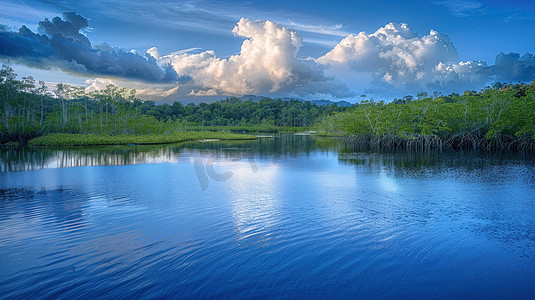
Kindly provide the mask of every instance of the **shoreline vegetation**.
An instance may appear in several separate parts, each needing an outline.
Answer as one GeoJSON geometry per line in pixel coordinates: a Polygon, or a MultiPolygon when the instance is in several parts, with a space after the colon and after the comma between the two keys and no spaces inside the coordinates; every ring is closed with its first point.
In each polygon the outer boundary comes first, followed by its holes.
{"type": "Polygon", "coordinates": [[[429,97],[427,93],[419,93],[416,99],[411,96],[407,96],[389,103],[367,99],[362,95],[363,101],[346,111],[329,115],[320,120],[316,126],[321,131],[334,134],[342,134],[347,145],[356,149],[370,149],[389,150],[402,149],[422,151],[431,150],[476,150],[492,152],[497,151],[535,151],[535,80],[528,84],[513,84],[497,83],[480,91],[465,91],[462,95],[454,93],[446,96],[436,95],[429,97]]]}
{"type": "Polygon", "coordinates": [[[232,97],[210,103],[192,103],[184,104],[180,102],[157,104],[153,101],[147,101],[136,98],[136,91],[122,88],[110,84],[103,90],[88,92],[83,88],[60,83],[51,89],[42,81],[37,82],[31,77],[23,77],[19,79],[12,68],[4,65],[0,70],[0,144],[17,143],[23,146],[31,139],[53,133],[92,134],[107,136],[150,135],[172,135],[178,132],[191,131],[221,131],[245,133],[256,132],[295,132],[307,130],[316,123],[320,116],[349,109],[335,105],[320,105],[307,101],[264,98],[257,101],[232,97]]]}
{"type": "Polygon", "coordinates": [[[87,146],[110,145],[144,145],[167,144],[184,142],[188,141],[205,140],[254,140],[258,138],[253,135],[238,134],[225,132],[197,131],[189,131],[185,132],[179,132],[167,135],[119,135],[115,136],[91,134],[68,134],[62,133],[52,134],[35,138],[28,142],[28,146],[44,146],[48,147],[55,146],[87,146]]]}
{"type": "Polygon", "coordinates": [[[159,144],[201,139],[217,139],[217,136],[229,137],[231,133],[315,132],[318,136],[339,137],[350,147],[357,149],[378,149],[385,150],[404,149],[421,151],[436,150],[528,151],[535,152],[535,80],[530,83],[496,83],[479,91],[466,91],[462,94],[453,93],[448,95],[418,93],[416,97],[409,95],[388,103],[361,95],[360,102],[350,107],[343,107],[336,104],[320,105],[307,101],[264,98],[258,101],[241,99],[232,97],[211,103],[185,104],[179,102],[161,104],[136,98],[135,91],[108,85],[104,90],[87,92],[83,88],[59,83],[51,91],[42,80],[37,83],[31,76],[19,78],[9,66],[3,66],[0,70],[0,146],[5,147],[17,147],[29,145],[75,145],[150,144],[159,144]]]}
{"type": "Polygon", "coordinates": [[[343,135],[343,142],[349,147],[361,150],[371,150],[392,151],[401,149],[411,151],[446,151],[451,150],[455,151],[464,150],[482,151],[489,152],[501,152],[505,151],[516,152],[535,152],[535,139],[528,135],[515,136],[502,134],[498,134],[490,138],[470,133],[463,134],[454,134],[443,137],[432,135],[396,136],[391,134],[379,135],[369,135],[365,134],[353,135],[343,135]]]}

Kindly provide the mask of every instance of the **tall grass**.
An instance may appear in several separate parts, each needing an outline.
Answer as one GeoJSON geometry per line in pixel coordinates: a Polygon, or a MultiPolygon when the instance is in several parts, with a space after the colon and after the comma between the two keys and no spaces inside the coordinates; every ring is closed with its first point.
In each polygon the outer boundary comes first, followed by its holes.
{"type": "Polygon", "coordinates": [[[234,140],[249,140],[256,139],[256,136],[223,132],[199,131],[188,131],[186,132],[178,132],[167,135],[118,135],[114,136],[106,135],[84,134],[66,134],[62,133],[56,134],[52,134],[35,138],[28,142],[28,146],[81,146],[104,145],[117,145],[140,144],[165,144],[196,140],[209,139],[234,140]]]}

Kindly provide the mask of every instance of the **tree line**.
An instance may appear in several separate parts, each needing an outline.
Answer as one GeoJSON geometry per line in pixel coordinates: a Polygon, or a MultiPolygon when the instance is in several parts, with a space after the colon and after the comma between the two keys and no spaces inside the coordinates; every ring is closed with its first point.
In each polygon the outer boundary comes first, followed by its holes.
{"type": "Polygon", "coordinates": [[[326,132],[342,133],[351,136],[351,141],[356,145],[383,148],[409,147],[430,148],[463,148],[495,150],[504,149],[533,149],[535,136],[535,80],[529,84],[519,83],[513,84],[499,83],[486,87],[480,91],[466,91],[462,94],[453,93],[446,96],[437,94],[430,96],[426,93],[418,93],[417,98],[407,96],[389,103],[363,98],[361,103],[344,112],[336,113],[321,119],[317,127],[326,132]]]}
{"type": "Polygon", "coordinates": [[[43,81],[36,81],[31,77],[19,78],[9,66],[2,66],[0,73],[0,144],[13,141],[23,142],[35,137],[51,133],[84,133],[112,135],[131,134],[163,134],[192,129],[214,129],[302,127],[313,127],[319,131],[350,136],[353,143],[359,145],[386,147],[435,147],[503,149],[508,148],[533,148],[535,137],[535,79],[531,84],[519,83],[496,83],[479,91],[466,91],[462,94],[454,93],[447,95],[419,93],[414,97],[409,95],[388,103],[362,95],[360,103],[349,107],[342,107],[335,104],[324,106],[305,101],[264,98],[259,101],[247,100],[232,97],[211,103],[185,104],[178,102],[159,105],[152,101],[137,99],[135,91],[110,85],[103,90],[87,93],[84,88],[59,83],[50,91],[43,81]]]}
{"type": "Polygon", "coordinates": [[[3,65],[0,71],[0,144],[13,141],[22,142],[41,135],[52,133],[85,133],[114,135],[127,134],[163,134],[198,127],[253,127],[257,128],[304,127],[314,125],[321,116],[344,111],[348,108],[335,105],[321,106],[307,101],[303,102],[296,100],[286,101],[279,99],[264,98],[260,101],[244,100],[232,97],[211,103],[190,103],[185,105],[180,102],[158,105],[154,102],[141,100],[136,97],[136,91],[109,85],[103,90],[87,93],[84,88],[60,83],[50,90],[43,81],[37,81],[30,76],[19,79],[11,67],[3,65]]]}

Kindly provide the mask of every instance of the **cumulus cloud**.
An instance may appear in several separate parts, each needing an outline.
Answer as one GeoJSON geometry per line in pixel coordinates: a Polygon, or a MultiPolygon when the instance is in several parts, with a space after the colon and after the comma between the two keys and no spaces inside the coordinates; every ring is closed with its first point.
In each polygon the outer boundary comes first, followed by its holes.
{"type": "Polygon", "coordinates": [[[501,53],[497,55],[495,63],[492,67],[492,72],[498,81],[526,81],[535,79],[535,57],[533,54],[527,53],[522,56],[517,53],[511,53],[507,54],[501,53]]]}
{"type": "Polygon", "coordinates": [[[335,68],[349,69],[354,72],[369,74],[372,79],[372,86],[367,89],[374,92],[390,90],[391,91],[412,93],[424,90],[447,92],[481,88],[487,84],[498,81],[529,81],[535,78],[535,58],[530,54],[521,55],[514,53],[507,54],[501,53],[497,56],[495,64],[490,66],[484,61],[475,61],[459,62],[457,50],[448,36],[432,30],[428,35],[419,36],[406,24],[398,24],[390,23],[371,34],[362,32],[357,35],[348,35],[328,53],[316,60],[320,63],[335,68]]]}
{"type": "MultiPolygon", "coordinates": [[[[92,45],[90,41],[83,33],[89,24],[87,19],[73,12],[65,12],[61,18],[57,17],[39,22],[38,33],[33,32],[23,25],[18,32],[0,30],[0,56],[8,57],[31,66],[45,68],[56,67],[66,71],[84,74],[94,74],[100,77],[109,76],[155,83],[188,82],[189,90],[195,90],[190,96],[239,95],[244,94],[281,93],[305,95],[319,93],[340,97],[345,97],[353,95],[343,84],[324,74],[325,67],[310,59],[297,57],[302,44],[302,38],[295,31],[270,21],[252,21],[243,17],[232,30],[235,35],[244,39],[239,54],[226,58],[217,57],[215,51],[210,50],[199,53],[192,53],[195,49],[179,51],[164,55],[155,47],[148,49],[143,55],[134,50],[128,52],[114,48],[107,44],[92,45]]],[[[165,90],[161,90],[166,95],[170,95],[165,90]]],[[[90,86],[98,84],[94,81],[90,86]]]]}
{"type": "Polygon", "coordinates": [[[484,86],[489,80],[490,76],[487,63],[482,61],[470,61],[466,62],[462,62],[451,64],[440,63],[435,67],[433,80],[427,83],[427,87],[432,90],[441,91],[459,91],[469,89],[473,89],[475,85],[479,88],[484,86]]]}
{"type": "Polygon", "coordinates": [[[88,26],[88,20],[73,12],[65,12],[62,18],[56,17],[51,20],[46,19],[39,23],[39,30],[42,34],[35,33],[23,25],[18,32],[0,31],[0,56],[9,57],[17,61],[31,66],[44,68],[57,67],[63,70],[74,72],[114,76],[137,79],[152,82],[171,82],[181,80],[187,80],[187,77],[179,77],[170,65],[164,65],[158,64],[155,58],[150,55],[141,56],[133,53],[115,49],[105,45],[93,47],[87,37],[80,32],[88,26]]]}
{"type": "Polygon", "coordinates": [[[216,96],[218,95],[217,91],[213,89],[208,89],[210,90],[199,90],[196,92],[195,90],[191,90],[191,92],[187,95],[194,96],[216,96]]]}
{"type": "Polygon", "coordinates": [[[107,86],[111,84],[113,85],[117,85],[113,80],[105,78],[92,78],[94,79],[89,79],[85,81],[86,86],[84,91],[88,93],[96,91],[105,90],[107,86]]]}
{"type": "MultiPolygon", "coordinates": [[[[458,92],[467,89],[478,89],[497,81],[532,81],[535,77],[535,58],[532,54],[500,53],[493,65],[478,60],[459,62],[457,50],[448,36],[433,30],[425,35],[419,35],[406,24],[390,23],[372,33],[349,34],[329,52],[318,58],[305,58],[298,56],[304,40],[296,31],[268,20],[253,21],[243,17],[232,30],[235,36],[243,39],[239,53],[226,58],[218,57],[213,49],[201,52],[197,47],[165,54],[153,47],[142,53],[135,50],[124,51],[103,43],[94,46],[84,33],[89,25],[87,19],[73,12],[67,12],[61,16],[39,22],[38,34],[23,26],[16,32],[0,25],[0,57],[7,57],[30,66],[44,68],[56,67],[63,70],[97,77],[86,82],[88,91],[104,89],[106,85],[125,79],[138,79],[138,83],[128,82],[128,86],[137,88],[138,96],[156,99],[187,97],[215,97],[219,95],[240,95],[249,94],[279,96],[290,96],[323,95],[343,98],[355,96],[341,80],[349,77],[354,91],[394,96],[422,91],[458,92]]],[[[300,30],[310,32],[328,32],[334,35],[342,34],[340,25],[327,27],[291,23],[300,30]]]]}
{"type": "Polygon", "coordinates": [[[161,99],[170,97],[174,97],[178,96],[179,91],[179,87],[177,85],[176,87],[168,88],[157,88],[149,87],[142,89],[136,89],[136,95],[144,99],[146,98],[153,99],[161,99]]]}
{"type": "Polygon", "coordinates": [[[49,36],[60,35],[66,38],[70,38],[74,41],[80,42],[86,46],[90,46],[91,44],[88,38],[79,31],[87,27],[88,27],[88,20],[81,16],[73,12],[63,12],[63,20],[58,17],[54,17],[51,22],[47,19],[39,22],[38,31],[45,34],[49,36]]]}
{"type": "Polygon", "coordinates": [[[520,81],[527,82],[535,79],[535,57],[531,54],[527,53],[521,57],[519,53],[501,53],[497,55],[494,65],[489,65],[485,62],[481,61],[471,61],[449,64],[439,63],[436,67],[434,74],[435,78],[426,85],[431,89],[442,91],[460,91],[468,89],[478,89],[494,82],[516,82],[520,81]]]}
{"type": "Polygon", "coordinates": [[[161,94],[162,97],[169,97],[177,94],[179,89],[179,86],[178,86],[168,89],[162,93],[161,94]]]}
{"type": "MultiPolygon", "coordinates": [[[[134,88],[136,91],[136,95],[144,99],[148,98],[151,99],[161,99],[169,97],[177,96],[180,88],[178,85],[174,87],[149,87],[139,88],[141,87],[134,88]]],[[[105,90],[108,85],[124,86],[124,82],[110,79],[108,78],[93,78],[85,81],[86,86],[85,91],[89,93],[90,92],[105,90]]]]}
{"type": "Polygon", "coordinates": [[[161,56],[158,49],[156,48],[158,47],[151,47],[153,48],[148,49],[146,53],[147,53],[156,59],[160,59],[161,57],[161,56]]]}
{"type": "Polygon", "coordinates": [[[149,51],[153,57],[160,56],[159,62],[170,63],[178,74],[186,74],[192,78],[195,83],[209,90],[219,91],[224,94],[250,94],[284,92],[295,92],[305,94],[312,94],[317,92],[316,87],[320,86],[326,93],[336,96],[347,96],[351,94],[345,86],[338,84],[332,79],[324,75],[324,67],[319,65],[312,60],[299,58],[298,53],[302,45],[302,38],[294,31],[270,21],[252,21],[243,17],[231,31],[237,36],[245,38],[239,54],[230,57],[226,59],[218,58],[213,50],[195,54],[184,52],[161,56],[156,48],[149,51]],[[325,83],[332,83],[335,88],[327,89],[325,83]]]}
{"type": "Polygon", "coordinates": [[[349,35],[345,38],[329,52],[316,61],[333,66],[346,66],[355,71],[371,73],[376,81],[388,83],[396,87],[411,85],[428,82],[433,76],[432,72],[439,63],[449,63],[456,62],[458,58],[457,50],[447,35],[441,34],[432,30],[429,35],[419,36],[406,24],[398,24],[390,23],[371,34],[362,32],[357,35],[349,35]]]}

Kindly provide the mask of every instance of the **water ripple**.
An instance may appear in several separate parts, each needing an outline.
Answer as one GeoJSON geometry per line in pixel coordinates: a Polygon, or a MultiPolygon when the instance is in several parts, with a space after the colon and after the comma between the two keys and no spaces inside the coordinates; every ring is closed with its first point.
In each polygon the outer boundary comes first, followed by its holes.
{"type": "MultiPolygon", "coordinates": [[[[535,292],[535,186],[531,166],[518,162],[485,165],[479,161],[468,167],[452,164],[424,166],[420,170],[407,168],[407,164],[376,154],[360,154],[354,157],[358,162],[339,161],[338,153],[314,152],[296,152],[283,159],[266,151],[255,157],[258,167],[255,172],[235,157],[220,157],[218,168],[232,170],[234,175],[225,182],[212,182],[204,192],[197,181],[191,161],[130,166],[70,168],[0,174],[0,298],[12,299],[137,298],[486,298],[530,298],[535,292]],[[488,182],[492,176],[500,180],[509,175],[502,182],[488,182]]],[[[212,149],[182,153],[187,157],[198,155],[215,155],[212,149]]]]}

